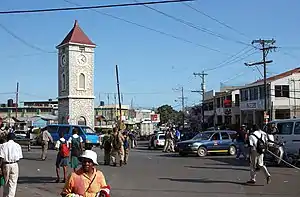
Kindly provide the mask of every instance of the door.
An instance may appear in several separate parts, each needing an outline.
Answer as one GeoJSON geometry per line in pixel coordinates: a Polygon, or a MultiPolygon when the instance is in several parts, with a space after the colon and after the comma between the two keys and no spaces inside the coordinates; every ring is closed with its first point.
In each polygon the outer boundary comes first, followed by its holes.
{"type": "Polygon", "coordinates": [[[293,153],[293,135],[292,135],[294,127],[294,122],[292,121],[290,122],[279,122],[277,123],[278,133],[275,137],[275,140],[280,142],[284,142],[287,153],[293,153]]]}
{"type": "Polygon", "coordinates": [[[295,123],[292,142],[291,149],[294,151],[292,152],[299,153],[300,153],[300,121],[299,121],[295,123]]]}
{"type": "Polygon", "coordinates": [[[221,150],[225,150],[227,151],[232,141],[230,138],[230,137],[227,132],[221,132],[221,136],[220,147],[221,150]]]}
{"type": "Polygon", "coordinates": [[[208,151],[213,151],[220,150],[220,141],[221,143],[220,133],[218,132],[216,133],[215,133],[211,136],[210,141],[207,145],[208,151]]]}

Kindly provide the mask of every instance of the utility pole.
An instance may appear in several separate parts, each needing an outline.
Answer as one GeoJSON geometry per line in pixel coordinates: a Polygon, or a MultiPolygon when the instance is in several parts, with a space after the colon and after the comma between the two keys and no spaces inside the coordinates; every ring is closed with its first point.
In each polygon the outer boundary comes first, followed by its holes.
{"type": "Polygon", "coordinates": [[[263,71],[264,85],[264,111],[265,123],[267,123],[268,118],[266,118],[269,113],[268,100],[267,80],[267,64],[274,62],[271,60],[267,61],[266,59],[269,52],[277,48],[278,47],[272,46],[275,44],[276,40],[272,39],[273,40],[266,40],[260,39],[258,40],[254,40],[253,39],[252,44],[260,44],[261,46],[260,50],[262,51],[262,61],[248,64],[250,63],[245,63],[246,66],[252,66],[263,65],[264,73],[263,71]]]}
{"type": "Polygon", "coordinates": [[[122,119],[122,113],[121,102],[120,91],[119,76],[118,69],[118,65],[116,65],[116,73],[117,87],[118,94],[119,108],[120,118],[119,116],[120,125],[121,127],[122,119]]]}
{"type": "MultiPolygon", "coordinates": [[[[182,111],[182,117],[183,115],[182,120],[182,129],[184,129],[185,119],[185,101],[186,97],[184,95],[184,87],[181,87],[180,90],[181,92],[181,97],[180,95],[179,100],[175,100],[175,102],[181,101],[182,111]]],[[[179,89],[175,89],[178,90],[179,90],[179,89]]]]}
{"type": "Polygon", "coordinates": [[[193,91],[191,92],[201,93],[202,95],[202,104],[201,108],[202,118],[202,124],[204,124],[204,100],[206,85],[206,77],[208,74],[203,71],[200,73],[193,73],[194,76],[200,76],[201,80],[201,91],[193,91]]]}
{"type": "Polygon", "coordinates": [[[17,119],[18,113],[18,104],[19,100],[18,102],[19,98],[19,82],[17,82],[16,89],[16,100],[15,111],[15,115],[17,119]]]}

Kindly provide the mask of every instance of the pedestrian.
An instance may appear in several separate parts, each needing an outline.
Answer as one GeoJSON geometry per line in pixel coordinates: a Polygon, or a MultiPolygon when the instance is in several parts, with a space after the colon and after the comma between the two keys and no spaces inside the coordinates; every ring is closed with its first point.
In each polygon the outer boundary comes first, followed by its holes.
{"type": "Polygon", "coordinates": [[[71,156],[70,167],[73,168],[74,172],[76,170],[79,164],[78,158],[81,154],[83,150],[83,141],[82,137],[78,135],[79,131],[78,132],[78,128],[74,128],[73,131],[73,135],[69,138],[68,143],[69,146],[71,151],[71,156]]]}
{"type": "Polygon", "coordinates": [[[123,137],[121,133],[120,132],[116,126],[113,130],[112,141],[112,148],[111,157],[113,164],[113,166],[117,166],[117,159],[116,157],[118,156],[120,160],[120,166],[124,165],[123,164],[124,158],[123,138],[123,137]]]}
{"type": "Polygon", "coordinates": [[[48,131],[46,126],[45,128],[41,129],[42,145],[42,153],[41,158],[42,160],[46,160],[47,156],[47,152],[49,147],[49,140],[52,144],[53,143],[53,139],[50,133],[48,131]]]}
{"type": "Polygon", "coordinates": [[[9,133],[7,136],[7,142],[3,143],[0,148],[0,158],[2,158],[3,166],[3,173],[5,181],[4,188],[4,197],[15,197],[15,196],[19,174],[19,168],[18,161],[23,158],[22,150],[20,145],[18,143],[14,142],[15,137],[15,133],[9,133]]]}
{"type": "Polygon", "coordinates": [[[110,129],[108,132],[107,131],[103,137],[103,142],[102,142],[104,150],[104,165],[110,165],[111,156],[112,146],[112,133],[110,129]]]}
{"type": "Polygon", "coordinates": [[[126,132],[123,132],[124,142],[123,141],[124,153],[124,164],[126,165],[128,161],[129,156],[130,146],[131,142],[129,137],[128,132],[124,131],[126,132]]]}
{"type": "Polygon", "coordinates": [[[267,148],[268,138],[267,134],[256,126],[255,124],[253,128],[254,132],[250,134],[249,138],[250,152],[250,179],[247,183],[255,184],[256,182],[256,168],[258,167],[263,170],[264,174],[266,178],[267,184],[269,184],[271,180],[271,176],[267,169],[267,168],[264,164],[264,154],[267,148]]]}
{"type": "Polygon", "coordinates": [[[163,152],[168,152],[170,150],[171,152],[175,152],[174,149],[174,141],[173,143],[174,137],[173,133],[170,128],[169,130],[168,128],[168,130],[165,135],[165,144],[163,152]]]}
{"type": "Polygon", "coordinates": [[[72,194],[76,194],[81,196],[90,197],[94,197],[98,195],[98,193],[102,191],[106,194],[104,197],[109,197],[110,189],[110,188],[107,184],[104,176],[102,172],[95,167],[96,166],[98,165],[97,158],[97,153],[91,150],[85,150],[81,156],[79,158],[80,162],[81,160],[82,167],[75,172],[72,172],[67,181],[61,193],[62,197],[72,196],[72,194]]]}
{"type": "Polygon", "coordinates": [[[245,149],[245,145],[247,137],[246,125],[242,125],[241,129],[238,131],[237,132],[233,140],[233,141],[236,140],[237,148],[238,146],[237,152],[236,159],[239,159],[241,154],[242,154],[245,160],[247,159],[247,154],[245,149]]]}
{"type": "MultiPolygon", "coordinates": [[[[0,161],[0,197],[3,197],[4,188],[5,182],[3,168],[3,163],[4,165],[2,158],[0,161]]],[[[1,146],[3,146],[3,143],[7,142],[6,141],[2,136],[0,139],[0,149],[1,151],[1,146]]]]}
{"type": "Polygon", "coordinates": [[[60,167],[64,168],[63,169],[63,172],[64,178],[62,182],[64,183],[66,181],[66,177],[67,169],[69,158],[70,152],[67,141],[64,138],[64,133],[62,132],[59,134],[60,138],[56,143],[55,148],[57,150],[58,150],[56,161],[56,172],[57,176],[56,183],[59,183],[60,181],[60,167]]]}

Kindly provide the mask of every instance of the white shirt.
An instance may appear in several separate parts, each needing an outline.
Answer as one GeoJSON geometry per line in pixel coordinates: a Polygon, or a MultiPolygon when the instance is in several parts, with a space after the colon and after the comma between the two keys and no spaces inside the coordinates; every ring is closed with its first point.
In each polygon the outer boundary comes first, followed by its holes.
{"type": "MultiPolygon", "coordinates": [[[[63,138],[60,138],[56,143],[55,148],[58,149],[60,148],[61,142],[65,142],[67,141],[63,138]]],[[[67,145],[68,147],[68,142],[67,145]]]]}
{"type": "Polygon", "coordinates": [[[81,137],[77,134],[75,134],[71,135],[73,136],[69,138],[68,142],[70,145],[72,141],[72,137],[75,138],[76,140],[76,138],[80,138],[80,142],[82,143],[83,141],[82,137],[81,137]]]}
{"type": "Polygon", "coordinates": [[[256,130],[258,131],[255,131],[251,134],[249,136],[249,142],[250,146],[254,149],[252,150],[256,150],[258,139],[256,138],[259,138],[259,140],[262,136],[262,140],[265,142],[269,141],[268,140],[268,137],[266,133],[265,132],[261,130],[256,130]]]}
{"type": "Polygon", "coordinates": [[[272,141],[273,141],[273,142],[268,142],[269,146],[273,146],[275,144],[273,143],[274,141],[275,143],[275,139],[274,135],[270,134],[267,135],[269,140],[272,141]]]}
{"type": "Polygon", "coordinates": [[[0,147],[0,158],[3,158],[4,162],[16,162],[23,158],[22,149],[20,145],[12,140],[8,140],[10,141],[3,143],[0,147]]]}

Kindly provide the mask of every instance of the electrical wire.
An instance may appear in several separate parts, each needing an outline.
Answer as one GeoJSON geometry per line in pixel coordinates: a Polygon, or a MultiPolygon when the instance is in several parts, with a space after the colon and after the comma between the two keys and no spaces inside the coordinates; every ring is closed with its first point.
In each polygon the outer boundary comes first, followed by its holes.
{"type": "Polygon", "coordinates": [[[38,9],[24,10],[18,10],[4,11],[0,11],[0,15],[14,14],[39,13],[52,12],[65,11],[82,10],[99,9],[108,8],[127,7],[138,6],[145,5],[164,4],[177,3],[182,2],[186,2],[193,1],[195,0],[166,0],[164,1],[153,1],[147,2],[133,3],[115,4],[103,5],[91,6],[75,7],[55,8],[38,9]]]}
{"type": "Polygon", "coordinates": [[[28,47],[41,52],[46,53],[56,53],[55,51],[49,52],[51,51],[47,51],[41,48],[31,44],[20,37],[11,31],[2,24],[0,24],[0,28],[2,29],[17,40],[19,41],[28,47]]]}
{"type": "Polygon", "coordinates": [[[231,30],[239,34],[240,35],[249,39],[252,39],[250,38],[244,33],[240,31],[239,31],[231,26],[227,24],[226,23],[219,20],[214,17],[211,16],[196,8],[195,8],[187,3],[183,2],[182,3],[182,4],[189,8],[193,10],[210,19],[214,21],[231,30]]]}
{"type": "MultiPolygon", "coordinates": [[[[190,22],[177,17],[171,15],[157,9],[149,6],[147,5],[143,5],[143,6],[160,14],[176,21],[180,23],[190,27],[192,28],[200,31],[211,35],[222,39],[232,41],[236,43],[248,46],[252,46],[252,45],[241,41],[235,40],[218,33],[212,31],[204,27],[202,27],[198,25],[196,25],[190,22]]],[[[133,0],[138,3],[140,2],[137,0],[133,0]]]]}
{"type": "MultiPolygon", "coordinates": [[[[127,23],[130,24],[143,28],[147,30],[155,32],[165,36],[170,37],[177,40],[190,44],[194,45],[198,47],[204,48],[208,50],[220,53],[225,55],[229,55],[217,49],[211,48],[211,47],[196,43],[185,38],[181,37],[168,33],[143,25],[126,19],[113,15],[103,12],[93,9],[90,10],[93,11],[99,14],[107,16],[127,23]]],[[[68,0],[62,0],[66,2],[77,6],[82,6],[79,4],[75,3],[68,0]]]]}
{"type": "Polygon", "coordinates": [[[254,48],[250,48],[250,49],[243,53],[244,49],[233,55],[228,60],[224,62],[224,61],[216,66],[212,68],[204,70],[206,72],[215,70],[221,68],[225,67],[225,66],[233,64],[239,62],[256,53],[258,52],[256,51],[254,51],[254,52],[247,55],[246,54],[253,50],[254,50],[254,48]],[[240,54],[241,52],[243,54],[240,54]],[[247,56],[244,56],[245,55],[247,56]]]}

